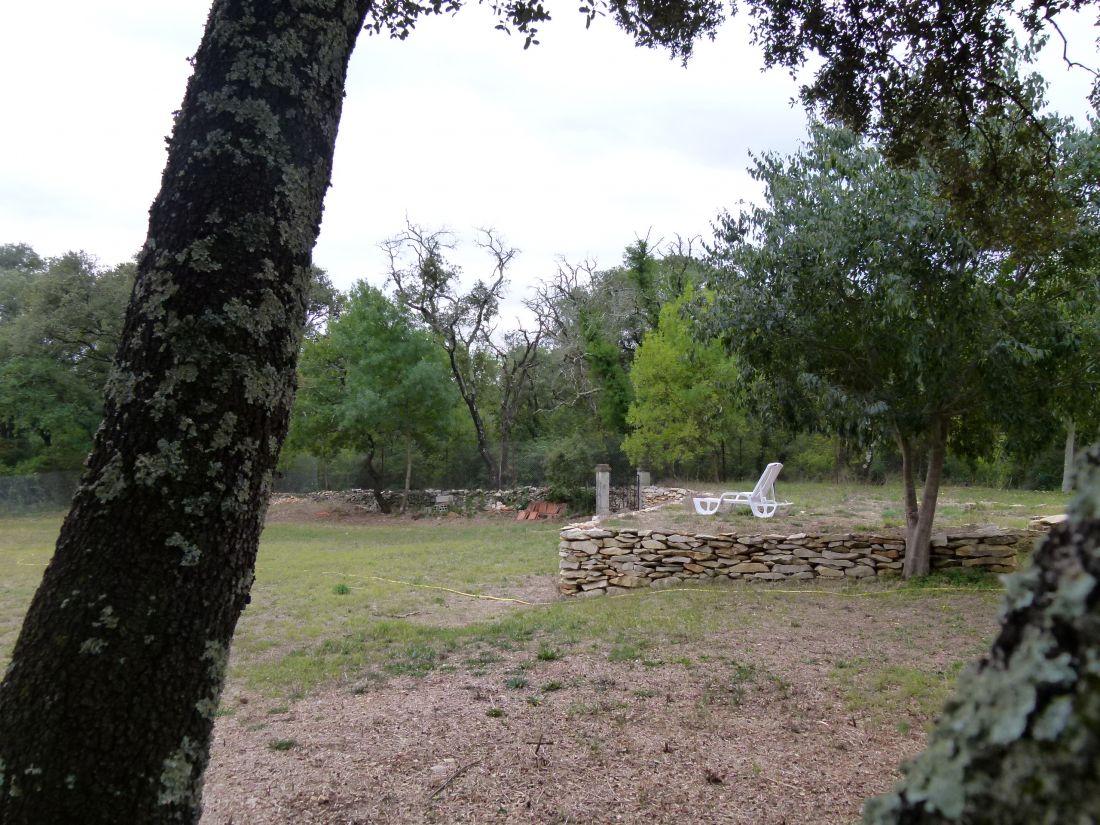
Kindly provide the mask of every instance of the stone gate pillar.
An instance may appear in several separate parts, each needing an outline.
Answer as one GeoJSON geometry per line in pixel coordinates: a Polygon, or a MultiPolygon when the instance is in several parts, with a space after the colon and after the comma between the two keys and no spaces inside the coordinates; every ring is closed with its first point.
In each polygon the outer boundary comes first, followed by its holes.
{"type": "Polygon", "coordinates": [[[596,515],[608,515],[610,511],[610,465],[606,464],[597,464],[595,468],[596,480],[596,515]]]}
{"type": "Polygon", "coordinates": [[[644,488],[651,485],[651,476],[649,471],[644,467],[637,468],[637,476],[636,480],[637,488],[637,497],[638,501],[637,508],[640,510],[645,507],[644,494],[644,488]]]}

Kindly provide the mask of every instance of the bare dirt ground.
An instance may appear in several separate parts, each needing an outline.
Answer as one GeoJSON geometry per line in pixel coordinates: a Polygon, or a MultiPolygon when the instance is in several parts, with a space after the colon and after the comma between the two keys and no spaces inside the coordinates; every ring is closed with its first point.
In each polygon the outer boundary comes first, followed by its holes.
{"type": "Polygon", "coordinates": [[[257,732],[241,719],[219,719],[211,768],[207,778],[205,823],[620,822],[845,823],[855,820],[863,797],[887,789],[894,775],[889,768],[914,751],[917,741],[860,726],[831,698],[810,685],[793,688],[782,698],[769,688],[756,689],[736,708],[711,704],[699,682],[671,669],[639,675],[628,666],[570,660],[544,669],[570,683],[566,698],[547,697],[537,709],[504,692],[499,680],[433,675],[413,683],[406,680],[366,696],[331,692],[305,700],[257,732]],[[271,750],[269,742],[293,739],[297,744],[287,751],[271,750]],[[504,707],[507,716],[493,719],[484,714],[491,705],[504,707]],[[635,691],[641,683],[655,696],[639,699],[635,691]]]}
{"type": "Polygon", "coordinates": [[[865,797],[886,791],[897,777],[897,765],[922,747],[927,716],[901,696],[887,714],[876,706],[872,684],[867,705],[854,708],[836,669],[855,661],[946,672],[955,659],[968,659],[985,646],[995,627],[997,593],[933,593],[920,597],[845,598],[826,594],[760,600],[741,629],[688,644],[671,643],[645,653],[654,660],[611,661],[606,649],[567,653],[559,660],[538,661],[529,650],[499,653],[483,669],[441,668],[421,678],[399,677],[377,686],[345,684],[285,705],[230,687],[225,700],[233,715],[217,719],[202,825],[312,823],[756,823],[763,825],[829,825],[856,822],[865,797]]]}

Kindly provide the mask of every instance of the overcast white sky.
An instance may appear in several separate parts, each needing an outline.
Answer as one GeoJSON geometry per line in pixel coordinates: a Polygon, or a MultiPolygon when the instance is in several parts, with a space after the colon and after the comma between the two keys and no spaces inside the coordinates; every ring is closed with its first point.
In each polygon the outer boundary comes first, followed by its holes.
{"type": "MultiPolygon", "coordinates": [[[[618,264],[623,247],[637,236],[707,235],[716,211],[759,196],[746,171],[749,150],[792,150],[804,133],[805,117],[791,102],[797,86],[783,71],[760,72],[759,50],[750,45],[743,16],[726,26],[715,43],[702,43],[687,70],[663,53],[638,49],[606,19],[585,33],[582,18],[563,2],[559,18],[541,30],[542,44],[523,52],[521,38],[495,32],[484,8],[468,7],[455,18],[425,20],[404,43],[363,35],[353,56],[333,178],[315,258],[342,288],[363,277],[380,286],[385,265],[377,244],[402,229],[406,218],[429,227],[449,227],[471,241],[475,227],[492,227],[521,252],[512,272],[513,294],[554,271],[556,258],[596,258],[603,267],[618,264]]],[[[148,208],[158,188],[172,111],[179,106],[209,5],[208,0],[59,0],[51,3],[18,3],[4,10],[0,39],[0,242],[28,242],[45,256],[82,248],[108,265],[129,259],[144,241],[148,208]]],[[[1087,84],[1085,73],[1068,74],[1053,60],[1047,73],[1057,109],[1082,113],[1087,84]]],[[[480,259],[472,248],[458,258],[468,275],[477,275],[480,259]]],[[[1074,24],[1091,60],[1093,34],[1084,18],[1074,24]]]]}

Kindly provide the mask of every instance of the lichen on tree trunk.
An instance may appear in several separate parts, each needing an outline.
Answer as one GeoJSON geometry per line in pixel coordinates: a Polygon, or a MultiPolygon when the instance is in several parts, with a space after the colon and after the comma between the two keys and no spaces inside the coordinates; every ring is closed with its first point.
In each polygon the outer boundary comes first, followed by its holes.
{"type": "Polygon", "coordinates": [[[961,823],[999,825],[1078,825],[1100,822],[1100,447],[1093,447],[1081,468],[1078,496],[1068,521],[1054,529],[1035,553],[1028,569],[1009,580],[1000,632],[989,653],[964,676],[929,739],[927,749],[904,769],[905,777],[891,794],[867,802],[864,821],[868,825],[922,825],[934,823],[961,823]]]}
{"type": "Polygon", "coordinates": [[[106,390],[105,417],[54,554],[27,615],[0,691],[0,823],[194,822],[200,813],[202,777],[232,634],[248,597],[270,481],[286,429],[310,277],[310,261],[330,174],[348,59],[367,10],[366,0],[216,0],[169,146],[167,167],[155,202],[115,365],[106,390]]]}

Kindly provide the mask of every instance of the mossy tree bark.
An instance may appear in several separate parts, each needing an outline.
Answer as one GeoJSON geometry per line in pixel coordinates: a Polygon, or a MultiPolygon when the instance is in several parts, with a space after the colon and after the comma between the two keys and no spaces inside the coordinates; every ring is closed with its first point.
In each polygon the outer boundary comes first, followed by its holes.
{"type": "Polygon", "coordinates": [[[1100,821],[1100,447],[1093,447],[1081,468],[1079,494],[1068,521],[1048,535],[1027,570],[1010,579],[1000,632],[988,655],[960,679],[959,687],[929,739],[928,748],[905,768],[905,777],[891,794],[867,802],[864,821],[868,825],[927,825],[949,823],[981,825],[1078,825],[1100,821]]]}
{"type": "Polygon", "coordinates": [[[310,262],[330,174],[348,60],[368,7],[367,0],[216,0],[170,143],[167,167],[155,202],[115,366],[108,382],[105,417],[55,551],[30,608],[0,691],[0,821],[7,823],[195,822],[200,812],[201,782],[232,633],[248,597],[271,476],[286,429],[310,280],[310,262]]]}

